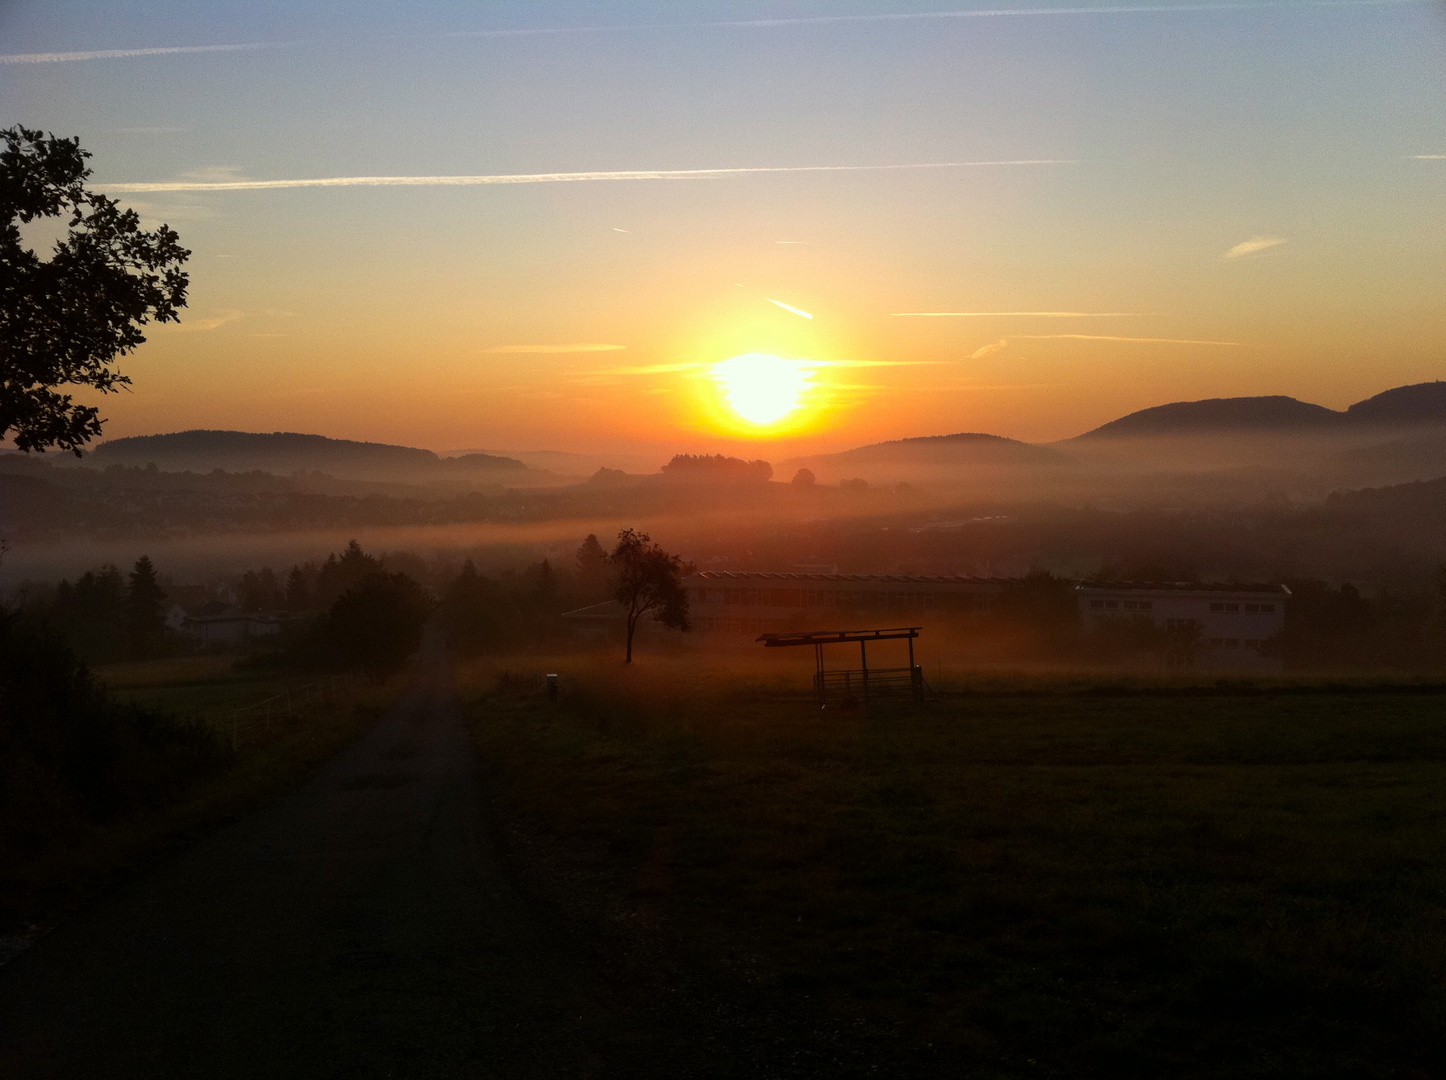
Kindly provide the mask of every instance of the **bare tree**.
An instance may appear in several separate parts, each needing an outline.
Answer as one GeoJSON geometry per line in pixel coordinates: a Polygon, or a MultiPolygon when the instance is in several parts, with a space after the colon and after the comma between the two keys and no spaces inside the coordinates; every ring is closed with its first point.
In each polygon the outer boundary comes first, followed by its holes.
{"type": "Polygon", "coordinates": [[[648,534],[625,528],[618,535],[618,543],[608,558],[617,576],[616,600],[626,608],[626,662],[631,664],[634,636],[639,620],[646,614],[667,626],[685,631],[689,629],[687,594],[680,579],[694,569],[678,556],[669,553],[653,542],[648,534]]]}

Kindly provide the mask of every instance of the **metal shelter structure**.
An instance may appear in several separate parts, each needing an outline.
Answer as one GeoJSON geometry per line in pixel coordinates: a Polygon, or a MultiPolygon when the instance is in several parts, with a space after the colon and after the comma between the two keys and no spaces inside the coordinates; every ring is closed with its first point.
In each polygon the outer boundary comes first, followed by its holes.
{"type": "Polygon", "coordinates": [[[815,694],[820,704],[826,704],[831,694],[841,701],[860,698],[866,703],[872,694],[890,694],[906,689],[915,703],[923,700],[926,689],[922,669],[915,663],[914,642],[922,628],[918,626],[867,630],[819,631],[762,634],[757,640],[767,648],[812,646],[815,652],[816,666],[814,681],[815,694]],[[869,668],[867,650],[869,642],[906,640],[908,644],[908,666],[903,668],[869,668]],[[826,669],[824,647],[833,644],[851,644],[856,642],[860,650],[860,669],[826,669]]]}

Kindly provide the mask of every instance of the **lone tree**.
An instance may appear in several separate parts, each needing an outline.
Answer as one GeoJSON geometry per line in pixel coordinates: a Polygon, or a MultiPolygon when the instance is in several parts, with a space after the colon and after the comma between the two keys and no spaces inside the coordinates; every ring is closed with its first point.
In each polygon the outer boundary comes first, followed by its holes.
{"type": "Polygon", "coordinates": [[[626,634],[626,662],[631,664],[634,636],[638,622],[646,613],[666,626],[685,631],[689,629],[687,595],[680,578],[694,569],[679,557],[667,552],[652,542],[648,534],[625,528],[618,535],[618,543],[607,559],[616,572],[618,585],[613,596],[627,611],[626,634]]]}
{"type": "Polygon", "coordinates": [[[79,386],[109,394],[132,381],[110,367],[117,356],[129,354],[146,340],[140,329],[149,322],[179,322],[178,310],[185,306],[188,277],[180,268],[191,253],[179,245],[179,235],[164,225],[153,231],[142,231],[138,214],[83,186],[91,174],[79,142],[16,126],[0,132],[0,381],[0,437],[11,435],[21,451],[41,451],[53,447],[81,454],[81,447],[102,432],[98,408],[79,404],[56,387],[79,386]],[[67,233],[45,260],[25,245],[19,228],[36,220],[69,216],[67,233]]]}

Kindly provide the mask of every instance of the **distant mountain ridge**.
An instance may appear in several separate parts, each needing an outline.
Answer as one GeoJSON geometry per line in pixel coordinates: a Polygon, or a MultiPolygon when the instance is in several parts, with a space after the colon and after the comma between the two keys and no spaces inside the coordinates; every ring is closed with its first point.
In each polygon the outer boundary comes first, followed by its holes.
{"type": "Polygon", "coordinates": [[[1117,437],[1135,437],[1214,433],[1272,433],[1322,431],[1369,426],[1416,427],[1446,425],[1446,382],[1437,381],[1398,387],[1353,404],[1343,412],[1282,395],[1251,397],[1217,398],[1164,404],[1133,412],[1076,437],[1080,440],[1117,437]]]}
{"type": "Polygon", "coordinates": [[[1049,448],[990,434],[968,432],[944,435],[911,437],[872,444],[833,454],[817,456],[838,462],[866,460],[872,462],[935,464],[955,464],[959,463],[1001,465],[1028,464],[1058,464],[1068,460],[1067,455],[1049,448]]]}
{"type": "Polygon", "coordinates": [[[380,443],[355,441],[293,432],[259,433],[201,429],[173,433],[119,438],[101,443],[90,452],[95,464],[154,465],[166,471],[207,471],[218,468],[228,471],[319,471],[341,475],[418,473],[437,473],[478,470],[524,471],[527,467],[514,459],[471,453],[459,458],[443,459],[430,450],[380,443]]]}

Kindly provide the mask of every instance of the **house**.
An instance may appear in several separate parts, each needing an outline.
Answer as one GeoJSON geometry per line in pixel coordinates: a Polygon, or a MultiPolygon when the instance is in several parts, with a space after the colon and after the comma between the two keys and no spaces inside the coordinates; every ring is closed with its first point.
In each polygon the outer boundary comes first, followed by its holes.
{"type": "Polygon", "coordinates": [[[1171,582],[1103,581],[1082,583],[1075,590],[1081,618],[1087,627],[1097,627],[1110,620],[1143,620],[1161,629],[1182,632],[1189,647],[1184,658],[1205,667],[1277,670],[1281,663],[1269,644],[1282,632],[1290,590],[1284,584],[1171,582]]]}
{"type": "Polygon", "coordinates": [[[173,604],[166,614],[165,621],[168,628],[185,636],[198,645],[238,645],[253,639],[279,635],[290,613],[244,613],[234,605],[221,600],[211,600],[197,605],[173,604]]]}

